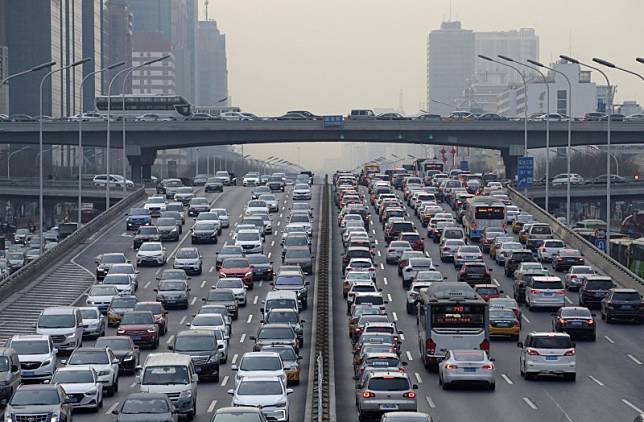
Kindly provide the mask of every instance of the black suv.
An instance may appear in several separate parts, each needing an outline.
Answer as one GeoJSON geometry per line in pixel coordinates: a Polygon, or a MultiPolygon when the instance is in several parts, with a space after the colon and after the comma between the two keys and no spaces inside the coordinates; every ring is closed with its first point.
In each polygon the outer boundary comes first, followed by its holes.
{"type": "Polygon", "coordinates": [[[39,385],[20,385],[16,390],[6,407],[4,412],[5,420],[18,421],[37,421],[56,420],[60,422],[70,422],[72,419],[72,410],[71,405],[67,403],[67,397],[65,391],[58,385],[39,385]]]}
{"type": "Polygon", "coordinates": [[[640,324],[644,324],[644,301],[642,295],[637,291],[633,289],[617,288],[611,288],[601,302],[601,316],[608,324],[615,319],[632,320],[640,324]]]}
{"type": "Polygon", "coordinates": [[[513,277],[515,270],[519,267],[520,263],[525,262],[537,262],[533,255],[531,251],[527,250],[517,250],[512,252],[510,257],[505,260],[505,265],[504,272],[507,277],[513,277]]]}
{"type": "Polygon", "coordinates": [[[178,333],[168,348],[176,353],[187,355],[191,357],[194,366],[200,378],[205,379],[211,379],[217,383],[219,380],[219,365],[221,356],[216,336],[213,335],[212,331],[206,330],[186,330],[178,333]]]}
{"type": "Polygon", "coordinates": [[[156,226],[142,226],[138,228],[136,233],[133,239],[133,248],[138,249],[142,243],[147,242],[156,242],[161,241],[161,234],[156,226]]]}
{"type": "Polygon", "coordinates": [[[591,275],[584,279],[579,290],[579,305],[591,308],[590,307],[599,305],[607,294],[615,285],[610,277],[598,275],[591,275]]]}

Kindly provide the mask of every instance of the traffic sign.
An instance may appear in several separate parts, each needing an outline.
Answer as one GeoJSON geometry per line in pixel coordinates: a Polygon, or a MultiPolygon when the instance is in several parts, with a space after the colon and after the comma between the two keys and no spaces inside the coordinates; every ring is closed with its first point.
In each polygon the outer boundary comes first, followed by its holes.
{"type": "Polygon", "coordinates": [[[518,188],[526,188],[532,186],[534,179],[534,157],[518,157],[518,188]]]}
{"type": "Polygon", "coordinates": [[[343,125],[343,121],[344,119],[342,115],[330,115],[328,116],[323,116],[323,123],[324,127],[342,127],[343,125]]]}
{"type": "Polygon", "coordinates": [[[607,248],[606,249],[607,244],[606,243],[606,239],[597,239],[596,238],[595,243],[596,248],[604,252],[606,252],[607,248]]]}

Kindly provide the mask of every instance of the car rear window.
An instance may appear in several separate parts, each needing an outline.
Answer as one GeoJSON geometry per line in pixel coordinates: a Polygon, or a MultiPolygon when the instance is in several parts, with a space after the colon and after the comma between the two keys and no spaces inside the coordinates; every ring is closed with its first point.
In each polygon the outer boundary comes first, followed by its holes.
{"type": "Polygon", "coordinates": [[[639,301],[640,297],[638,293],[636,292],[615,292],[613,296],[613,300],[624,301],[639,301]]]}
{"type": "Polygon", "coordinates": [[[534,259],[533,255],[529,252],[516,252],[512,254],[512,260],[519,261],[533,261],[534,259]]]}
{"type": "Polygon", "coordinates": [[[531,234],[536,235],[550,235],[552,234],[551,230],[549,226],[540,226],[534,225],[536,226],[532,226],[531,233],[531,234]]]}
{"type": "Polygon", "coordinates": [[[392,224],[392,229],[398,232],[400,232],[413,231],[414,229],[413,224],[410,222],[398,222],[392,224]]]}
{"type": "Polygon", "coordinates": [[[405,378],[399,377],[377,377],[369,380],[368,389],[378,391],[404,391],[410,389],[409,381],[405,378]]]}
{"type": "Polygon", "coordinates": [[[537,337],[533,337],[530,347],[542,349],[567,349],[572,347],[572,343],[569,337],[559,336],[539,336],[537,337]]]}
{"type": "Polygon", "coordinates": [[[534,280],[533,278],[533,282],[532,287],[535,289],[563,289],[563,286],[561,281],[546,281],[534,280]]]}
{"type": "Polygon", "coordinates": [[[486,267],[482,265],[467,265],[465,269],[466,272],[472,274],[484,274],[486,269],[486,267]]]}
{"type": "Polygon", "coordinates": [[[613,287],[613,285],[612,281],[608,280],[587,280],[586,284],[586,288],[592,290],[608,290],[613,287]]]}

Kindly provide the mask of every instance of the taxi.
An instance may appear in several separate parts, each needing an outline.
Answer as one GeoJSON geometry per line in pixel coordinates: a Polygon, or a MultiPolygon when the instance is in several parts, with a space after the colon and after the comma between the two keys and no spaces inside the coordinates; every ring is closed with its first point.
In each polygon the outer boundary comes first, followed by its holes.
{"type": "Polygon", "coordinates": [[[520,243],[525,244],[527,243],[527,241],[529,234],[529,230],[532,225],[533,224],[524,224],[522,228],[519,233],[519,237],[518,238],[520,243]]]}
{"type": "Polygon", "coordinates": [[[515,340],[519,338],[521,327],[521,325],[515,313],[512,309],[506,308],[490,308],[489,313],[489,335],[498,337],[502,336],[505,337],[509,337],[515,340]]]}

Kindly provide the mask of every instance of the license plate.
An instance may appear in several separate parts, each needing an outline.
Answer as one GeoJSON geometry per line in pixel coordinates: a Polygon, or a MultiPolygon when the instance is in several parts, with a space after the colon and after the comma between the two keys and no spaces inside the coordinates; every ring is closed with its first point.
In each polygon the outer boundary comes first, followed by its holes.
{"type": "Polygon", "coordinates": [[[142,338],[142,336],[132,336],[132,340],[135,341],[140,341],[142,338]]]}
{"type": "Polygon", "coordinates": [[[552,296],[553,296],[553,293],[551,292],[544,292],[544,296],[549,296],[547,297],[552,296]]]}
{"type": "Polygon", "coordinates": [[[582,325],[582,321],[573,321],[572,320],[571,325],[576,326],[580,326],[582,325]]]}
{"type": "Polygon", "coordinates": [[[176,300],[166,300],[166,303],[171,304],[177,303],[176,302],[176,300]]]}
{"type": "Polygon", "coordinates": [[[32,376],[34,375],[34,371],[24,371],[23,369],[22,374],[24,376],[32,376]]]}
{"type": "Polygon", "coordinates": [[[476,368],[474,368],[466,367],[465,369],[464,367],[464,372],[469,373],[471,373],[476,372],[476,368]]]}
{"type": "Polygon", "coordinates": [[[546,360],[551,361],[558,360],[558,356],[554,355],[548,355],[550,356],[545,356],[546,360]]]}
{"type": "Polygon", "coordinates": [[[381,404],[380,407],[380,409],[385,410],[396,410],[400,407],[396,404],[381,404]]]}
{"type": "Polygon", "coordinates": [[[621,309],[629,310],[633,308],[631,305],[623,305],[622,304],[621,309]]]}

